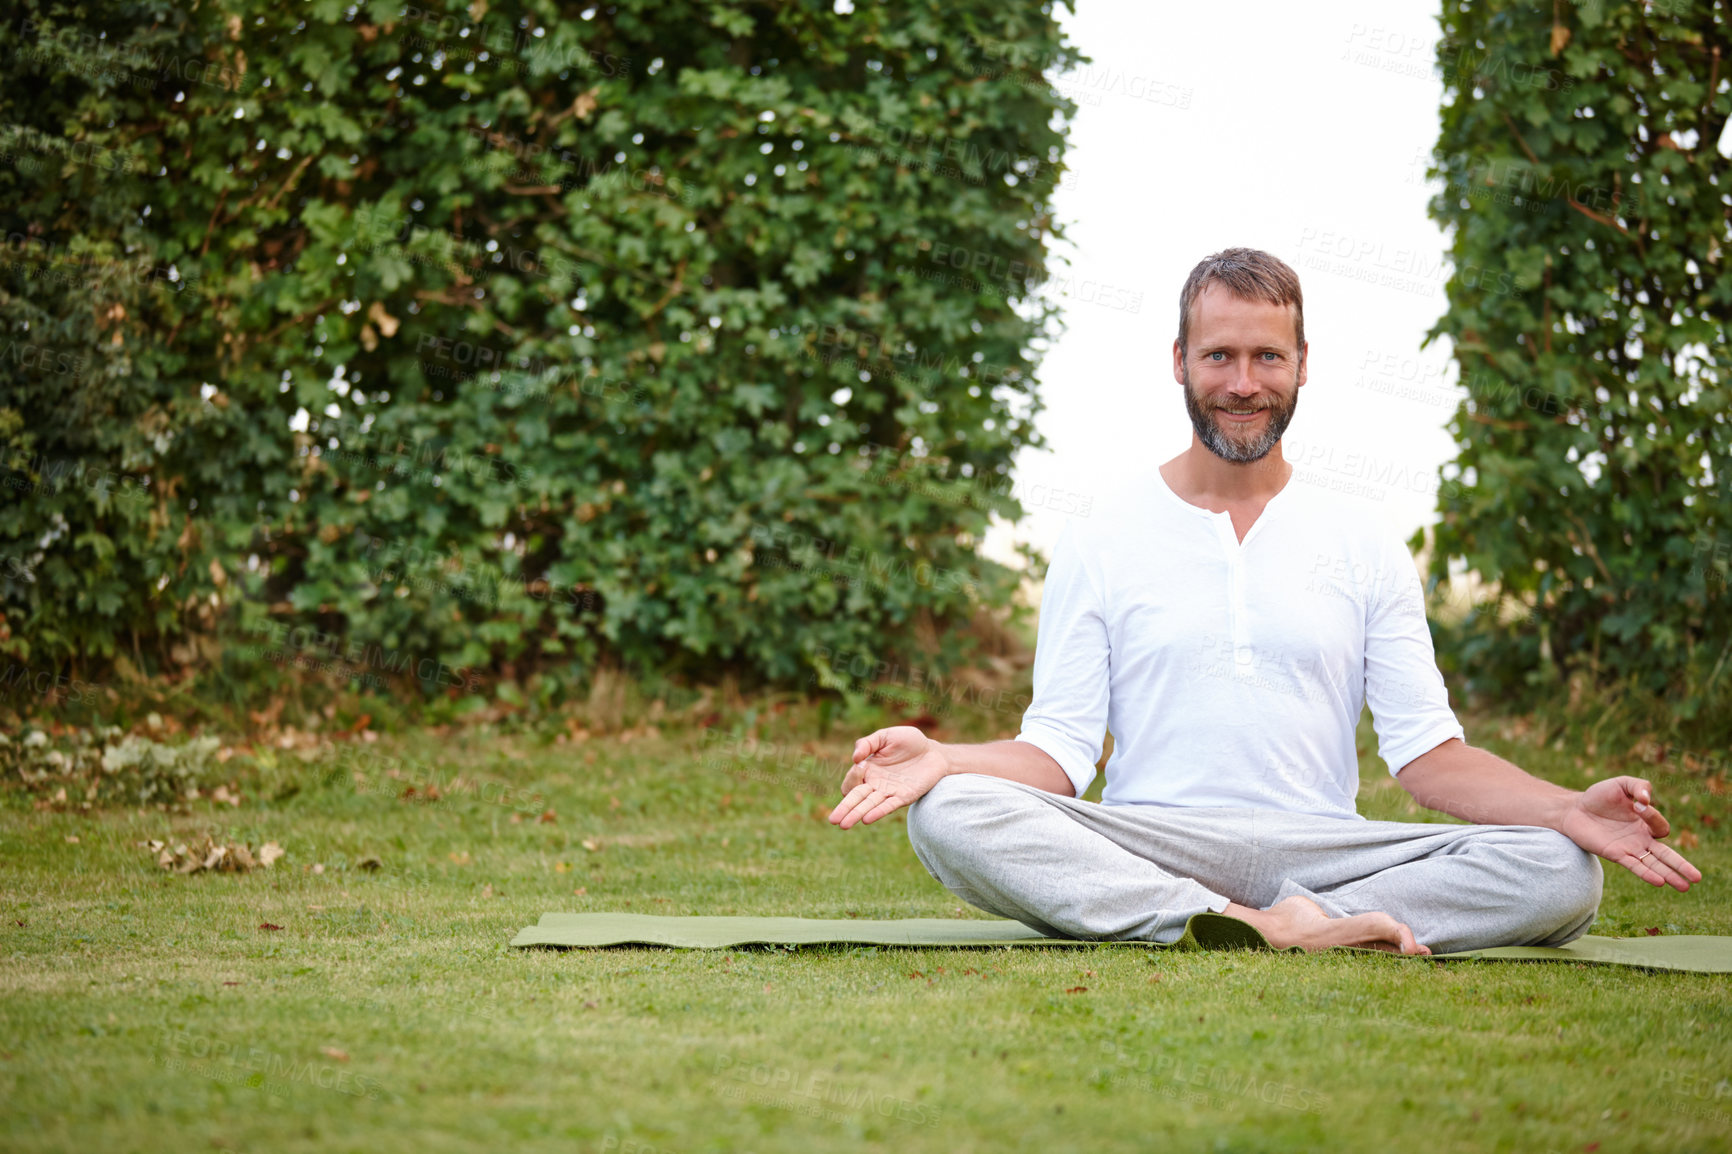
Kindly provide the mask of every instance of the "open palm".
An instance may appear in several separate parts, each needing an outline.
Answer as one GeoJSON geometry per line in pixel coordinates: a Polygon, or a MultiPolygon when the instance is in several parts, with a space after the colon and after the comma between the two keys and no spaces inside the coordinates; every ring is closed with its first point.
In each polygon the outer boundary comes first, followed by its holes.
{"type": "Polygon", "coordinates": [[[842,782],[843,799],[829,816],[830,822],[846,830],[863,821],[869,824],[919,799],[950,771],[939,745],[914,726],[895,726],[874,732],[856,742],[852,764],[842,782]]]}
{"type": "Polygon", "coordinates": [[[1676,851],[1657,840],[1670,834],[1669,822],[1652,806],[1651,786],[1643,779],[1625,776],[1597,782],[1579,795],[1558,829],[1583,848],[1627,869],[1652,885],[1668,885],[1683,892],[1702,878],[1701,872],[1676,851]]]}

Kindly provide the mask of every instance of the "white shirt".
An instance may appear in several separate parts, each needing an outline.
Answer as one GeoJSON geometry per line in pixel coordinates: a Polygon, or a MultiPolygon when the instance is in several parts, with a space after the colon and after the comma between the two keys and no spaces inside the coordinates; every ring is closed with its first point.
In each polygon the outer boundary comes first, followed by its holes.
{"type": "Polygon", "coordinates": [[[1381,755],[1391,773],[1463,731],[1448,703],[1423,611],[1422,585],[1406,545],[1379,517],[1293,478],[1270,500],[1240,543],[1228,515],[1183,502],[1153,467],[1094,507],[1088,519],[1069,518],[1054,548],[1041,601],[1031,702],[1018,736],[1054,757],[1082,795],[1094,778],[1108,728],[1115,738],[1102,800],[1107,805],[1242,806],[1357,818],[1356,723],[1369,700],[1381,755]]]}

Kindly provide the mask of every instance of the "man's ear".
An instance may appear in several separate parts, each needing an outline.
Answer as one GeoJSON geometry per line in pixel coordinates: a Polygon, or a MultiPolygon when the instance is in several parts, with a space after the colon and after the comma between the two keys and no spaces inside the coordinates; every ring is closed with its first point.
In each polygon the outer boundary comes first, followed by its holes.
{"type": "Polygon", "coordinates": [[[1175,382],[1183,385],[1183,357],[1178,340],[1176,338],[1173,345],[1173,370],[1175,382]]]}
{"type": "Polygon", "coordinates": [[[1299,357],[1299,372],[1296,388],[1305,384],[1308,377],[1308,341],[1301,346],[1299,357]]]}

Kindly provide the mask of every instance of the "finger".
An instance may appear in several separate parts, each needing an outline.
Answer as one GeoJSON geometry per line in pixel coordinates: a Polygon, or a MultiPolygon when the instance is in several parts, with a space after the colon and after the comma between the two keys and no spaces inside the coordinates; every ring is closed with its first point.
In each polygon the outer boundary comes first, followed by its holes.
{"type": "Polygon", "coordinates": [[[841,814],[838,824],[845,830],[859,824],[861,820],[882,797],[882,792],[872,787],[863,785],[851,793],[842,806],[837,807],[841,814]]]}
{"type": "Polygon", "coordinates": [[[1650,851],[1645,850],[1640,854],[1630,854],[1622,863],[1642,880],[1654,886],[1663,886],[1667,884],[1667,875],[1661,872],[1660,867],[1663,863],[1650,851]]]}
{"type": "Polygon", "coordinates": [[[842,824],[844,829],[853,824],[846,821],[847,816],[870,794],[870,788],[862,783],[851,788],[829,815],[829,819],[832,824],[842,824]]]}
{"type": "Polygon", "coordinates": [[[1670,831],[1669,823],[1653,805],[1651,783],[1644,779],[1627,776],[1617,779],[1625,795],[1629,798],[1632,809],[1641,819],[1653,837],[1666,837],[1670,831]]]}
{"type": "Polygon", "coordinates": [[[906,803],[899,797],[894,794],[887,795],[867,813],[863,820],[867,824],[873,823],[901,808],[906,803]]]}
{"type": "Polygon", "coordinates": [[[885,791],[875,788],[859,799],[842,819],[842,830],[849,830],[868,818],[868,814],[885,798],[885,791]]]}
{"type": "Polygon", "coordinates": [[[886,742],[886,731],[881,729],[858,740],[854,749],[853,760],[856,764],[870,757],[882,749],[886,742]]]}
{"type": "Polygon", "coordinates": [[[1647,865],[1662,878],[1663,882],[1682,892],[1687,890],[1692,883],[1700,882],[1702,874],[1687,859],[1670,847],[1656,843],[1648,848],[1647,865]]]}
{"type": "Polygon", "coordinates": [[[1698,883],[1703,879],[1701,871],[1674,849],[1668,846],[1656,845],[1653,850],[1670,867],[1688,882],[1692,884],[1698,883]]]}

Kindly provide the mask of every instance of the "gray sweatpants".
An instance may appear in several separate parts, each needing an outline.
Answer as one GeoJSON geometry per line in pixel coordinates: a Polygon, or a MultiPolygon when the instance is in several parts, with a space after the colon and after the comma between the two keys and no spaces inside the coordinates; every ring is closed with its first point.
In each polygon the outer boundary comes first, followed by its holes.
{"type": "Polygon", "coordinates": [[[967,903],[1057,937],[1174,941],[1195,912],[1222,912],[1230,900],[1259,910],[1297,893],[1311,899],[1333,918],[1381,910],[1411,928],[1417,941],[1438,953],[1503,945],[1562,945],[1586,933],[1597,914],[1604,879],[1599,859],[1556,831],[1537,826],[1432,824],[1358,820],[1240,807],[1103,806],[986,775],[962,774],[943,779],[908,811],[908,834],[916,855],[936,880],[967,903]]]}

